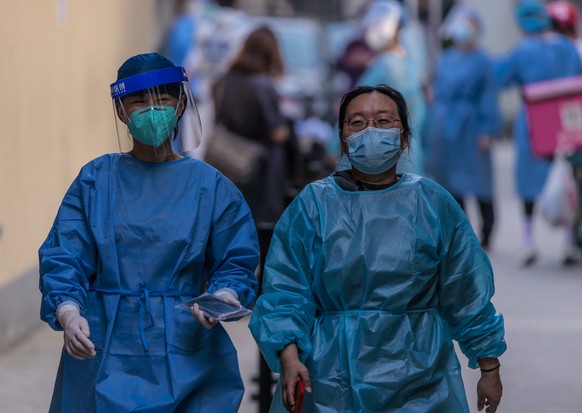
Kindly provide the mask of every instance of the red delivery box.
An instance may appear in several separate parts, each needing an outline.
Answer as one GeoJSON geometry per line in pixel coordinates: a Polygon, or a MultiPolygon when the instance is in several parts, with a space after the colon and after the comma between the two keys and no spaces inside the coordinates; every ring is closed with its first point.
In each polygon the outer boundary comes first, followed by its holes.
{"type": "Polygon", "coordinates": [[[558,149],[567,153],[574,151],[582,151],[582,75],[528,84],[523,87],[523,94],[526,107],[530,140],[534,155],[541,157],[553,156],[558,149]]]}

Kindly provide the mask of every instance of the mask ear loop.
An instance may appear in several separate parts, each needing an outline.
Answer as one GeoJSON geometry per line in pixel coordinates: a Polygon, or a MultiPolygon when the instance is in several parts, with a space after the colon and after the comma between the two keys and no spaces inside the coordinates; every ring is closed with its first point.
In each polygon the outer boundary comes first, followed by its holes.
{"type": "Polygon", "coordinates": [[[338,129],[338,137],[340,141],[340,144],[339,153],[337,156],[335,164],[335,170],[337,171],[339,170],[350,169],[349,157],[348,156],[343,150],[343,143],[344,145],[349,137],[349,136],[345,139],[344,140],[341,136],[341,130],[338,129]]]}
{"type": "MultiPolygon", "coordinates": [[[[398,158],[397,161],[396,166],[400,158],[404,152],[404,150],[408,149],[410,146],[408,143],[407,144],[406,148],[402,148],[402,144],[399,150],[398,158]]],[[[394,128],[391,129],[396,129],[398,130],[398,134],[400,135],[404,132],[404,128],[400,129],[394,128]]]]}
{"type": "MultiPolygon", "coordinates": [[[[396,164],[397,166],[400,159],[405,150],[411,151],[411,149],[409,137],[405,148],[402,148],[402,144],[401,146],[396,164]]],[[[398,130],[400,135],[404,132],[404,128],[398,130]]],[[[399,180],[399,179],[397,175],[397,180],[399,180]]],[[[411,162],[412,164],[412,161],[411,162]]]]}

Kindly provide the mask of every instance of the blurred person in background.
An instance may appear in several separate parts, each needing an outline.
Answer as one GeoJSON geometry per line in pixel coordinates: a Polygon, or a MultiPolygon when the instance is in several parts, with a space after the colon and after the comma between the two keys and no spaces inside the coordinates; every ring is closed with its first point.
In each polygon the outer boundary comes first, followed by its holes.
{"type": "MultiPolygon", "coordinates": [[[[175,64],[179,66],[186,66],[187,60],[192,58],[192,56],[200,52],[197,45],[200,22],[206,2],[190,0],[179,0],[176,2],[177,14],[164,40],[162,47],[163,55],[175,64]]],[[[192,89],[199,108],[202,95],[202,78],[201,73],[194,70],[187,70],[190,85],[192,89]]]]}
{"type": "MultiPolygon", "coordinates": [[[[128,152],[103,155],[85,165],[66,193],[50,232],[39,250],[40,268],[41,318],[53,328],[64,332],[64,344],[49,412],[68,412],[73,413],[146,411],[151,412],[237,412],[244,392],[235,348],[223,327],[194,306],[191,314],[174,306],[208,291],[225,302],[250,306],[256,297],[257,283],[254,273],[259,260],[258,241],[251,213],[242,195],[229,180],[205,163],[181,154],[191,149],[192,139],[182,142],[177,127],[197,119],[196,106],[185,71],[156,52],[130,57],[118,70],[117,81],[110,86],[120,145],[129,147],[128,152]],[[192,116],[184,117],[185,111],[192,111],[192,116]]],[[[199,123],[191,126],[196,141],[201,138],[199,123]]]]}
{"type": "Polygon", "coordinates": [[[347,79],[346,87],[342,94],[354,88],[361,77],[368,67],[370,63],[376,55],[376,52],[371,48],[363,37],[356,37],[347,44],[335,65],[337,70],[346,75],[347,79]]]}
{"type": "MultiPolygon", "coordinates": [[[[350,41],[346,45],[343,51],[335,63],[335,68],[344,78],[342,82],[344,86],[338,90],[339,95],[334,98],[334,108],[338,109],[340,104],[341,96],[354,88],[376,55],[376,51],[372,49],[364,37],[364,34],[358,31],[358,34],[350,41]]],[[[331,170],[336,169],[337,163],[341,155],[341,150],[338,132],[338,125],[336,124],[335,129],[326,142],[325,147],[325,161],[331,170]]]]}
{"type": "Polygon", "coordinates": [[[206,0],[208,4],[202,15],[198,43],[198,47],[201,51],[198,59],[195,55],[189,63],[195,66],[200,65],[205,76],[208,80],[209,91],[215,81],[228,70],[233,60],[239,52],[245,39],[252,27],[248,13],[242,9],[241,0],[215,0],[210,2],[206,0]]]}
{"type": "MultiPolygon", "coordinates": [[[[582,59],[582,38],[578,36],[579,22],[579,11],[577,6],[573,2],[564,0],[557,0],[546,3],[546,8],[552,22],[552,28],[555,32],[563,34],[573,41],[579,54],[582,59]]],[[[571,230],[571,235],[565,234],[572,239],[567,241],[571,244],[572,252],[565,255],[564,260],[564,264],[573,264],[578,262],[582,262],[582,151],[575,151],[569,154],[568,158],[573,168],[574,177],[578,188],[578,212],[577,217],[571,230]]],[[[567,233],[570,230],[566,229],[567,233]]]]}
{"type": "MultiPolygon", "coordinates": [[[[284,210],[287,202],[287,184],[292,173],[291,169],[295,163],[290,155],[294,144],[293,128],[282,112],[280,106],[280,98],[275,87],[275,81],[285,71],[278,41],[272,30],[266,26],[260,26],[251,32],[244,41],[242,47],[228,70],[213,86],[213,92],[216,117],[215,121],[233,132],[250,140],[257,140],[268,147],[268,155],[260,166],[256,175],[250,182],[240,189],[248,203],[253,215],[259,237],[260,261],[257,273],[259,277],[259,295],[261,290],[264,263],[270,244],[274,226],[284,210]]],[[[272,383],[271,372],[262,357],[260,363],[259,393],[260,403],[267,403],[263,386],[268,382],[269,396],[272,383]]]]}
{"type": "MultiPolygon", "coordinates": [[[[201,54],[199,43],[199,34],[203,15],[208,2],[199,0],[179,0],[176,5],[178,12],[176,17],[166,36],[162,47],[163,55],[179,66],[185,67],[193,95],[196,100],[202,126],[202,130],[205,135],[212,130],[213,106],[208,96],[206,80],[200,64],[201,54]]],[[[205,146],[207,139],[202,139],[200,145],[188,154],[199,159],[203,159],[205,146]]],[[[186,125],[178,132],[187,135],[194,133],[186,125]]]]}
{"type": "Polygon", "coordinates": [[[494,413],[502,397],[499,357],[505,350],[503,319],[490,301],[494,292],[493,273],[490,263],[462,209],[447,191],[428,179],[414,174],[397,173],[397,163],[410,144],[409,112],[402,94],[386,85],[357,87],[344,96],[339,111],[341,147],[352,166],[308,185],[291,203],[277,224],[265,268],[262,294],[258,299],[249,327],[270,367],[280,375],[270,412],[294,411],[296,383],[302,379],[307,390],[301,412],[440,412],[469,413],[460,368],[453,344],[456,339],[469,361],[469,367],[482,369],[477,389],[479,410],[494,413]]]}
{"type": "MultiPolygon", "coordinates": [[[[197,101],[205,137],[199,146],[191,155],[199,159],[204,159],[206,143],[212,134],[214,116],[214,105],[212,101],[211,86],[221,74],[227,70],[232,60],[240,48],[245,37],[251,29],[247,13],[241,9],[240,0],[180,0],[178,4],[179,13],[167,35],[163,47],[164,53],[176,64],[185,67],[190,80],[194,95],[197,101]]],[[[183,129],[181,133],[187,134],[192,132],[183,129]]]]}
{"type": "Polygon", "coordinates": [[[433,100],[429,108],[429,125],[426,157],[427,175],[445,187],[464,208],[464,198],[471,196],[476,198],[479,208],[481,220],[480,241],[483,248],[488,250],[494,223],[494,197],[491,154],[493,138],[498,135],[502,127],[502,119],[498,103],[496,85],[493,76],[492,60],[477,44],[482,30],[482,21],[474,9],[466,5],[457,5],[449,13],[441,29],[443,37],[452,41],[453,46],[444,51],[438,58],[433,81],[433,100]]]}
{"type": "Polygon", "coordinates": [[[424,69],[423,65],[414,57],[420,53],[412,53],[409,49],[413,46],[403,44],[401,34],[409,19],[409,14],[402,4],[394,0],[376,0],[371,3],[366,12],[363,21],[366,42],[377,54],[357,82],[358,85],[369,85],[386,84],[400,91],[405,96],[411,115],[411,127],[416,138],[411,143],[410,152],[405,154],[399,163],[399,172],[413,172],[419,174],[424,174],[424,134],[426,118],[426,106],[423,81],[424,69]]]}
{"type": "MultiPolygon", "coordinates": [[[[515,17],[524,35],[514,48],[495,62],[495,77],[500,87],[522,87],[527,84],[582,74],[582,68],[578,53],[571,40],[562,35],[550,31],[551,21],[542,2],[535,0],[522,0],[515,6],[515,17]]],[[[522,252],[521,263],[527,267],[536,261],[538,253],[535,244],[533,229],[533,215],[536,201],[545,183],[551,162],[545,159],[534,156],[531,147],[525,108],[522,107],[516,117],[513,125],[516,160],[516,177],[517,191],[524,208],[522,252]]],[[[570,260],[570,242],[566,241],[564,256],[565,263],[570,260]]]]}
{"type": "Polygon", "coordinates": [[[552,30],[569,38],[573,41],[580,56],[582,56],[582,39],[578,36],[579,24],[579,17],[580,13],[576,4],[570,1],[564,0],[555,0],[553,1],[549,1],[545,6],[551,20],[552,30]]]}
{"type": "Polygon", "coordinates": [[[259,234],[264,260],[273,228],[286,206],[285,188],[289,174],[288,149],[292,132],[288,120],[280,110],[279,97],[274,84],[275,79],[283,73],[284,69],[278,41],[271,29],[265,26],[261,26],[252,31],[245,40],[241,49],[228,70],[213,86],[216,121],[235,133],[252,140],[257,140],[269,147],[269,153],[254,179],[241,190],[252,212],[259,234]]]}

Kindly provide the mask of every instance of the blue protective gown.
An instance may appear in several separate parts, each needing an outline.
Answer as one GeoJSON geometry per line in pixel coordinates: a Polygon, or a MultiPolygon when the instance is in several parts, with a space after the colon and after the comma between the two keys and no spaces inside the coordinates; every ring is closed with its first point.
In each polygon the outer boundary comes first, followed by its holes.
{"type": "Polygon", "coordinates": [[[147,163],[126,154],[113,154],[100,157],[84,166],[65,196],[51,231],[40,249],[40,288],[42,292],[41,318],[56,330],[62,330],[56,318],[57,305],[67,300],[76,302],[87,319],[97,355],[94,359],[78,361],[63,350],[53,395],[50,412],[88,413],[93,412],[237,412],[244,390],[238,367],[236,351],[226,332],[220,324],[207,331],[189,312],[173,308],[178,304],[206,290],[213,292],[221,288],[230,288],[237,293],[242,304],[249,307],[255,298],[257,284],[254,271],[258,263],[258,244],[254,225],[247,205],[234,185],[209,165],[188,157],[167,163],[147,163]]]}
{"type": "Polygon", "coordinates": [[[491,152],[479,149],[479,139],[485,136],[493,138],[501,131],[502,120],[498,104],[496,87],[492,73],[492,65],[488,56],[481,50],[463,51],[454,47],[447,50],[439,57],[433,82],[434,100],[429,109],[429,137],[427,145],[427,174],[456,196],[474,195],[480,200],[491,201],[493,196],[491,152]]]}
{"type": "MultiPolygon", "coordinates": [[[[525,36],[515,48],[497,61],[495,65],[495,77],[500,86],[504,87],[515,86],[522,87],[526,84],[581,74],[582,69],[579,57],[572,41],[562,35],[551,33],[525,36]]],[[[516,181],[518,194],[523,200],[534,201],[538,197],[545,182],[549,168],[550,162],[544,159],[534,157],[531,147],[527,124],[525,108],[521,107],[514,121],[514,142],[516,150],[516,181]]]]}
{"type": "Polygon", "coordinates": [[[387,50],[376,57],[358,81],[358,85],[375,86],[379,84],[385,84],[401,92],[407,103],[412,131],[409,150],[404,151],[398,163],[397,169],[399,173],[412,172],[419,174],[424,174],[424,166],[423,139],[426,117],[426,104],[422,87],[422,67],[410,54],[400,55],[387,50]]]}
{"type": "MultiPolygon", "coordinates": [[[[249,327],[269,365],[275,372],[282,372],[277,353],[290,343],[297,342],[300,357],[309,370],[313,392],[305,398],[303,413],[380,412],[418,413],[469,412],[452,338],[458,341],[472,368],[476,367],[478,358],[500,356],[505,350],[503,319],[490,302],[494,289],[492,267],[463,211],[448,192],[430,180],[405,173],[395,185],[383,190],[356,192],[342,190],[331,176],[309,185],[293,200],[276,227],[266,264],[263,293],[258,299],[249,327]]],[[[270,412],[284,412],[279,382],[270,412]]]]}

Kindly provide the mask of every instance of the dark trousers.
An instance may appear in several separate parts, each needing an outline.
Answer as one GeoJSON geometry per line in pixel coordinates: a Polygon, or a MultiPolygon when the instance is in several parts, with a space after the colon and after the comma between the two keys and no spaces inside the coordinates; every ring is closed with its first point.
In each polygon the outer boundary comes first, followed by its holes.
{"type": "MultiPolygon", "coordinates": [[[[481,245],[485,248],[489,248],[490,238],[493,230],[495,217],[494,208],[493,202],[489,200],[477,199],[478,204],[481,218],[481,222],[480,241],[481,245]]],[[[459,204],[465,211],[465,206],[462,198],[455,196],[455,199],[459,204]]]]}

